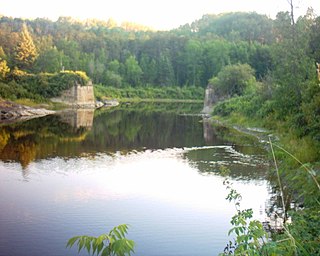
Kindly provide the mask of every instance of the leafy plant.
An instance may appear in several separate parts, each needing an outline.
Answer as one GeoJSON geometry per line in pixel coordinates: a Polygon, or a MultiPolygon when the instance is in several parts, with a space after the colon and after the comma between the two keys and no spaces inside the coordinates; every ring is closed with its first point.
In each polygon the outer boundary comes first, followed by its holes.
{"type": "MultiPolygon", "coordinates": [[[[223,183],[226,187],[229,192],[226,198],[229,202],[233,202],[235,206],[236,210],[236,214],[232,218],[230,223],[234,226],[229,230],[228,235],[235,234],[234,242],[230,241],[228,245],[224,248],[224,253],[219,255],[249,255],[256,256],[265,255],[265,249],[266,239],[268,239],[268,235],[264,229],[262,223],[257,220],[251,220],[253,216],[253,209],[247,209],[241,210],[240,203],[242,199],[241,194],[236,191],[232,186],[232,184],[228,178],[225,178],[223,183]]],[[[227,175],[228,171],[224,169],[222,174],[227,175]]]]}
{"type": "Polygon", "coordinates": [[[256,85],[256,81],[254,75],[254,71],[250,65],[246,64],[238,64],[234,65],[230,65],[226,66],[218,73],[217,77],[214,77],[208,81],[213,87],[218,95],[223,98],[226,97],[232,97],[237,95],[240,96],[249,92],[254,92],[256,85]]]}
{"type": "Polygon", "coordinates": [[[77,236],[70,238],[66,246],[72,248],[76,243],[78,247],[78,254],[82,250],[87,250],[88,254],[92,255],[109,256],[120,256],[131,255],[131,253],[134,253],[134,248],[135,244],[133,240],[129,240],[125,237],[127,233],[128,229],[128,225],[123,224],[113,228],[108,234],[103,234],[97,237],[82,235],[84,236],[77,236]]]}

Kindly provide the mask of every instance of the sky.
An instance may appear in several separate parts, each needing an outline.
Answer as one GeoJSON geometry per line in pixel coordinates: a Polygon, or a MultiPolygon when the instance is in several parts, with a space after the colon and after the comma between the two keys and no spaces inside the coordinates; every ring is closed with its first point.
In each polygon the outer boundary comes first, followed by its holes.
{"type": "MultiPolygon", "coordinates": [[[[55,21],[60,16],[68,16],[80,19],[94,18],[104,20],[113,19],[119,24],[124,21],[129,21],[161,30],[169,30],[194,21],[201,18],[205,14],[217,14],[225,12],[245,11],[250,12],[254,11],[261,14],[265,14],[274,19],[278,11],[289,11],[290,7],[287,0],[89,0],[0,0],[0,14],[6,16],[21,18],[47,18],[55,21]]],[[[294,0],[296,16],[304,15],[308,7],[312,6],[316,14],[320,15],[320,0],[294,0]]]]}

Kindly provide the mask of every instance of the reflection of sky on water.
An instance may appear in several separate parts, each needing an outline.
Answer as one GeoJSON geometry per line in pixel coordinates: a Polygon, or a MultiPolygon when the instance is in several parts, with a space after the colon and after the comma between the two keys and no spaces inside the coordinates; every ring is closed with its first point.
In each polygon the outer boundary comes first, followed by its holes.
{"type": "MultiPolygon", "coordinates": [[[[55,158],[33,162],[27,168],[28,175],[24,178],[18,170],[22,170],[19,164],[11,163],[0,163],[0,178],[1,182],[0,193],[5,196],[0,199],[0,230],[7,230],[6,235],[0,235],[0,248],[19,242],[15,249],[16,255],[22,255],[23,246],[29,246],[27,241],[37,241],[41,244],[46,244],[45,240],[53,236],[53,242],[43,249],[42,253],[52,250],[58,253],[57,248],[61,248],[61,255],[65,255],[65,241],[73,235],[93,233],[97,235],[118,224],[128,223],[132,226],[129,233],[131,238],[138,244],[137,255],[194,255],[216,255],[222,251],[228,239],[227,235],[230,218],[235,212],[234,206],[225,200],[227,192],[222,183],[223,177],[216,175],[202,175],[193,161],[184,156],[189,152],[202,150],[198,148],[172,149],[128,153],[100,154],[95,156],[66,159],[55,158]],[[27,233],[20,233],[21,227],[27,233]]],[[[242,206],[253,208],[257,217],[261,219],[260,212],[267,198],[267,182],[262,180],[244,182],[233,180],[234,186],[243,196],[242,206]]],[[[236,154],[227,147],[219,147],[226,153],[236,154]]],[[[35,244],[31,251],[38,256],[35,244]]]]}
{"type": "MultiPolygon", "coordinates": [[[[161,111],[153,112],[140,111],[140,105],[138,111],[127,109],[98,112],[90,129],[76,128],[62,121],[56,116],[35,120],[19,126],[6,127],[5,131],[10,137],[0,156],[4,162],[0,162],[0,256],[11,254],[16,256],[29,255],[77,255],[76,251],[65,249],[66,241],[72,236],[82,234],[99,235],[122,223],[130,224],[129,237],[137,243],[136,255],[185,255],[216,255],[221,252],[229,239],[227,235],[231,217],[235,212],[234,206],[225,200],[227,192],[222,183],[224,178],[217,172],[222,164],[231,170],[231,179],[235,187],[243,196],[243,208],[253,207],[257,218],[263,220],[264,204],[268,197],[265,176],[266,165],[263,154],[255,144],[245,138],[235,143],[225,139],[230,132],[224,128],[215,127],[198,116],[179,116],[172,112],[161,111]]],[[[78,114],[76,120],[89,121],[84,115],[81,120],[78,114]]]]}

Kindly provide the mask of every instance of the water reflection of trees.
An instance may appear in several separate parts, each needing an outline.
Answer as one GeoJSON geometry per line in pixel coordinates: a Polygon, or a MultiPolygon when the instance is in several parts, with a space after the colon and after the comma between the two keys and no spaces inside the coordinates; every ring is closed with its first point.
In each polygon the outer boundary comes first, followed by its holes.
{"type": "Polygon", "coordinates": [[[34,119],[21,123],[0,127],[0,140],[1,160],[7,161],[11,160],[19,162],[25,167],[34,160],[57,156],[64,157],[73,157],[103,152],[112,153],[119,151],[126,152],[133,150],[145,149],[186,148],[209,146],[218,146],[225,145],[229,146],[229,151],[223,148],[213,148],[189,151],[185,156],[196,165],[201,172],[213,172],[223,165],[227,165],[234,177],[246,177],[251,178],[255,176],[261,178],[265,170],[265,162],[263,162],[264,151],[258,147],[256,142],[248,142],[248,138],[244,138],[237,134],[233,134],[224,127],[214,127],[200,116],[188,115],[188,113],[196,113],[201,110],[201,105],[188,104],[184,106],[183,104],[140,104],[136,105],[123,105],[118,108],[97,110],[94,114],[93,124],[89,122],[93,117],[93,111],[86,117],[68,113],[62,117],[57,115],[34,119]],[[79,120],[83,120],[84,126],[79,125],[79,120]]]}
{"type": "Polygon", "coordinates": [[[142,112],[131,109],[123,110],[106,111],[96,116],[92,132],[88,137],[84,144],[88,147],[94,147],[100,151],[112,151],[138,149],[146,148],[153,149],[160,149],[174,147],[183,147],[197,145],[203,145],[204,143],[201,124],[198,122],[202,119],[197,116],[191,116],[177,115],[176,113],[166,112],[150,111],[142,112]]]}
{"type": "Polygon", "coordinates": [[[96,112],[94,122],[93,122],[93,110],[89,113],[81,111],[64,113],[59,115],[48,116],[23,122],[0,127],[0,159],[4,161],[13,161],[20,162],[24,168],[33,160],[56,156],[67,157],[79,156],[85,153],[109,152],[135,150],[139,148],[149,148],[154,149],[170,147],[194,145],[203,143],[201,125],[199,125],[199,117],[177,116],[175,112],[186,113],[193,110],[194,106],[200,107],[193,104],[189,104],[183,107],[182,104],[142,104],[137,105],[125,105],[116,109],[104,109],[96,112]]]}
{"type": "Polygon", "coordinates": [[[45,156],[52,155],[56,150],[59,143],[63,143],[64,140],[71,141],[78,141],[83,139],[86,133],[86,129],[82,127],[78,128],[74,128],[69,124],[62,122],[59,116],[47,116],[41,118],[33,119],[22,123],[18,123],[0,127],[0,159],[4,161],[13,161],[20,162],[23,167],[25,167],[31,162],[37,159],[42,158],[45,156]]]}
{"type": "Polygon", "coordinates": [[[218,145],[219,147],[196,149],[198,150],[192,150],[186,153],[186,157],[202,172],[206,174],[219,174],[221,166],[227,167],[230,171],[230,177],[237,179],[266,179],[269,166],[266,156],[267,152],[262,146],[262,145],[256,137],[242,133],[234,129],[219,125],[212,124],[212,122],[204,117],[203,122],[204,139],[208,141],[214,141],[215,143],[210,145],[218,145]]]}

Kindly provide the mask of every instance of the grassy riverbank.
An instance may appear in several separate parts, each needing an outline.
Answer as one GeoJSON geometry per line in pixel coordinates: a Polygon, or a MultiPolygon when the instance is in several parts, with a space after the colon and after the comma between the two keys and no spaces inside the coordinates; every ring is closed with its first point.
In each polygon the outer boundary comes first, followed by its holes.
{"type": "Polygon", "coordinates": [[[276,255],[319,255],[320,251],[320,189],[319,185],[320,181],[319,177],[320,161],[320,143],[308,136],[301,137],[297,136],[297,132],[285,122],[280,122],[270,123],[270,120],[256,119],[249,118],[239,112],[235,112],[227,116],[222,117],[217,115],[213,115],[212,120],[237,129],[243,132],[252,134],[252,131],[262,131],[254,134],[263,138],[268,145],[270,156],[270,163],[269,180],[273,188],[272,197],[273,203],[270,205],[269,214],[273,214],[279,219],[290,220],[285,223],[282,230],[272,234],[272,241],[265,245],[267,253],[276,253],[276,255]],[[272,135],[272,139],[268,142],[268,135],[272,135]]]}

